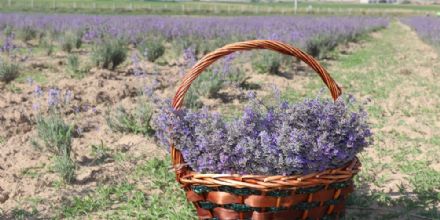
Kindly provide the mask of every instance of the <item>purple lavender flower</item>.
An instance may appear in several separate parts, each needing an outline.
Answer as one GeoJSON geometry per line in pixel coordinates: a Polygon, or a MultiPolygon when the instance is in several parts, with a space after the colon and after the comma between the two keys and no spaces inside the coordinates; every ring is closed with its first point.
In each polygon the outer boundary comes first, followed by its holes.
{"type": "Polygon", "coordinates": [[[256,98],[256,94],[255,91],[249,91],[246,95],[248,99],[255,99],[256,98]]]}
{"type": "Polygon", "coordinates": [[[34,89],[34,94],[38,97],[42,96],[43,94],[42,88],[38,85],[36,85],[34,89]]]}
{"type": "Polygon", "coordinates": [[[127,39],[133,42],[140,42],[139,37],[151,34],[160,39],[164,39],[170,42],[177,41],[185,48],[193,47],[194,51],[201,52],[214,49],[203,44],[208,39],[219,39],[209,44],[218,47],[230,42],[235,42],[248,39],[274,39],[294,44],[300,47],[305,48],[309,41],[318,37],[326,38],[330,46],[346,39],[351,39],[362,33],[388,25],[388,19],[384,18],[361,16],[327,16],[323,17],[311,16],[299,16],[295,17],[285,16],[263,16],[213,17],[189,17],[175,16],[171,17],[157,16],[106,16],[84,15],[50,15],[15,13],[0,13],[0,27],[10,26],[18,29],[31,26],[35,29],[44,30],[50,29],[56,33],[69,31],[73,32],[80,31],[84,33],[82,40],[93,43],[100,43],[105,36],[110,36],[127,39]]]}
{"type": "Polygon", "coordinates": [[[74,108],[74,112],[76,113],[80,113],[81,109],[80,107],[76,106],[74,108]]]}
{"type": "Polygon", "coordinates": [[[3,44],[0,48],[0,52],[11,53],[15,48],[16,50],[16,46],[13,44],[12,40],[13,42],[13,36],[7,36],[6,39],[5,39],[3,44]]]}
{"type": "Polygon", "coordinates": [[[34,111],[38,111],[40,108],[40,104],[38,103],[33,103],[32,108],[34,111]]]}
{"type": "Polygon", "coordinates": [[[198,172],[207,173],[238,173],[242,174],[281,175],[304,174],[342,166],[353,159],[355,155],[370,144],[372,134],[367,122],[367,115],[361,107],[355,108],[355,102],[353,98],[341,99],[335,102],[316,98],[293,104],[281,102],[273,106],[268,106],[259,101],[252,101],[244,110],[242,117],[227,122],[218,114],[209,112],[205,109],[194,111],[185,109],[175,110],[168,106],[163,106],[153,121],[156,128],[156,137],[162,145],[168,147],[171,141],[182,153],[188,165],[198,172]]]}
{"type": "Polygon", "coordinates": [[[407,24],[416,31],[419,36],[426,41],[436,46],[440,46],[440,19],[437,17],[432,17],[420,16],[416,17],[412,17],[400,19],[407,24]]]}
{"type": "Polygon", "coordinates": [[[60,91],[58,89],[52,88],[51,88],[48,93],[48,106],[50,107],[54,107],[58,105],[59,103],[59,99],[60,91]]]}
{"type": "Polygon", "coordinates": [[[133,64],[133,68],[134,74],[135,76],[139,77],[144,75],[144,71],[141,66],[140,64],[140,60],[137,54],[133,53],[131,57],[131,60],[133,64]]]}
{"type": "Polygon", "coordinates": [[[187,67],[189,67],[195,64],[196,62],[196,58],[197,60],[195,50],[193,47],[189,47],[184,50],[184,56],[183,56],[187,67]]]}
{"type": "Polygon", "coordinates": [[[82,108],[83,112],[87,112],[89,109],[89,105],[88,104],[84,104],[83,106],[82,104],[82,108]]]}
{"type": "Polygon", "coordinates": [[[154,91],[159,88],[160,84],[159,80],[156,79],[158,78],[153,78],[152,82],[149,84],[145,84],[144,87],[143,94],[150,98],[154,98],[153,95],[154,95],[154,91]]]}

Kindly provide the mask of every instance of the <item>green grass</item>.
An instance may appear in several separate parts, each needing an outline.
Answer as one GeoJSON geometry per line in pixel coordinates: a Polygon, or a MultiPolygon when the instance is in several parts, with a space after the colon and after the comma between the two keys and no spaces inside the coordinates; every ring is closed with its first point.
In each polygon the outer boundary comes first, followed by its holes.
{"type": "MultiPolygon", "coordinates": [[[[401,80],[401,76],[394,74],[390,74],[392,68],[398,65],[399,60],[394,56],[396,52],[394,48],[390,45],[389,41],[381,41],[377,40],[369,47],[364,48],[353,53],[348,56],[342,56],[338,62],[342,71],[336,71],[333,75],[339,83],[345,87],[346,91],[350,91],[352,93],[360,93],[371,96],[377,99],[383,100],[388,98],[390,94],[399,83],[401,80]]],[[[390,28],[382,32],[385,38],[390,39],[396,36],[403,34],[401,29],[397,28],[395,23],[392,23],[390,28]]],[[[377,112],[372,113],[377,115],[377,112]]]]}
{"type": "Polygon", "coordinates": [[[43,164],[33,167],[24,168],[21,172],[21,175],[24,176],[32,178],[36,178],[42,175],[42,169],[44,169],[46,165],[47,164],[41,163],[43,164]]]}
{"type": "Polygon", "coordinates": [[[74,162],[71,157],[72,145],[72,134],[73,126],[66,124],[63,119],[61,115],[57,113],[52,108],[50,115],[45,117],[40,115],[37,116],[36,125],[37,131],[37,135],[40,142],[34,140],[32,143],[37,147],[39,147],[41,142],[45,150],[49,152],[53,155],[53,163],[52,170],[58,173],[62,179],[68,183],[72,183],[74,179],[76,166],[74,162]]]}
{"type": "Polygon", "coordinates": [[[193,208],[186,200],[184,193],[176,181],[174,172],[171,170],[170,157],[163,159],[157,158],[149,160],[145,163],[137,167],[134,175],[136,179],[141,180],[148,176],[150,178],[146,184],[148,189],[159,190],[161,192],[150,195],[150,208],[146,211],[149,213],[150,219],[161,219],[165,218],[170,219],[194,219],[193,208]]]}
{"type": "Polygon", "coordinates": [[[20,94],[22,93],[22,89],[19,87],[13,82],[6,85],[6,90],[7,90],[11,92],[16,94],[20,94]]]}
{"type": "Polygon", "coordinates": [[[144,209],[146,208],[146,197],[142,191],[136,190],[133,184],[126,183],[122,183],[117,185],[106,185],[98,187],[95,191],[96,192],[89,195],[75,197],[72,199],[64,203],[61,209],[61,216],[65,218],[69,218],[81,216],[86,216],[90,215],[94,212],[105,209],[110,209],[112,205],[116,205],[119,207],[114,211],[127,212],[127,216],[138,217],[139,208],[144,209]]]}
{"type": "Polygon", "coordinates": [[[111,150],[103,144],[103,142],[102,140],[100,144],[97,144],[91,145],[93,160],[93,164],[98,165],[104,163],[106,160],[107,159],[112,157],[111,152],[111,150]]]}
{"type": "Polygon", "coordinates": [[[130,133],[141,134],[148,136],[154,135],[154,129],[152,128],[151,121],[153,113],[153,107],[149,100],[143,100],[132,110],[128,110],[122,106],[117,107],[113,110],[109,110],[107,114],[106,121],[110,129],[116,132],[130,133]]]}
{"type": "Polygon", "coordinates": [[[28,81],[28,79],[32,79],[33,82],[39,85],[46,85],[48,82],[48,78],[41,72],[35,71],[26,71],[17,78],[16,81],[20,83],[27,83],[28,81]]]}
{"type": "Polygon", "coordinates": [[[306,7],[309,5],[313,6],[315,8],[335,8],[340,9],[338,8],[349,9],[374,9],[378,10],[395,9],[407,10],[428,11],[440,11],[440,6],[436,5],[424,5],[402,4],[364,4],[350,3],[326,2],[316,2],[306,3],[304,2],[299,4],[299,7],[306,7]]]}
{"type": "MultiPolygon", "coordinates": [[[[399,196],[391,196],[387,191],[377,191],[369,192],[371,204],[378,204],[395,211],[385,212],[387,216],[382,218],[405,219],[410,213],[432,218],[438,217],[440,213],[432,208],[440,199],[440,178],[440,172],[429,167],[439,155],[438,152],[437,137],[428,138],[418,138],[410,137],[396,128],[388,132],[377,132],[374,148],[379,158],[372,159],[368,156],[362,158],[363,170],[357,178],[359,185],[370,183],[380,188],[386,185],[390,181],[387,176],[376,174],[380,173],[400,173],[405,175],[411,189],[402,188],[399,196]],[[392,158],[391,162],[380,161],[388,156],[392,158]],[[434,147],[437,151],[427,152],[428,146],[434,147]],[[385,144],[393,141],[397,149],[385,144]],[[406,194],[412,194],[416,197],[408,198],[406,194]]],[[[403,84],[407,85],[412,83],[417,84],[421,82],[429,85],[421,87],[413,86],[417,88],[430,88],[436,84],[413,76],[407,76],[399,75],[396,70],[401,66],[400,59],[394,55],[399,49],[392,43],[394,36],[402,36],[407,31],[396,23],[392,23],[389,29],[384,30],[380,39],[371,39],[367,46],[339,60],[341,70],[333,74],[338,82],[343,85],[350,85],[345,91],[372,97],[374,103],[366,108],[375,122],[372,127],[379,130],[391,123],[389,117],[395,115],[403,115],[397,124],[403,127],[412,127],[403,119],[415,117],[422,120],[440,112],[431,107],[427,110],[421,110],[402,105],[397,109],[392,109],[392,113],[386,113],[383,103],[391,102],[391,94],[403,84]]],[[[440,95],[438,91],[430,91],[435,96],[440,95]]],[[[412,94],[417,97],[423,94],[412,94]]],[[[412,97],[406,97],[402,94],[406,100],[412,97]]]]}
{"type": "Polygon", "coordinates": [[[58,156],[62,156],[66,155],[70,156],[72,145],[72,140],[73,126],[66,123],[60,114],[52,112],[49,116],[46,117],[39,115],[36,120],[38,137],[44,144],[45,149],[53,154],[58,156]]]}
{"type": "MultiPolygon", "coordinates": [[[[124,0],[120,1],[100,0],[84,0],[80,1],[70,0],[34,0],[32,5],[31,0],[21,0],[11,1],[11,6],[8,5],[8,0],[0,0],[1,11],[35,11],[46,12],[51,11],[73,13],[73,12],[90,13],[119,14],[123,13],[128,14],[185,14],[210,15],[214,14],[221,15],[247,15],[282,14],[294,14],[294,6],[293,2],[277,3],[230,3],[208,2],[171,2],[149,1],[134,1],[124,0]]],[[[297,12],[301,14],[309,13],[334,14],[394,14],[423,13],[430,13],[434,14],[440,10],[440,6],[409,5],[409,4],[400,5],[390,4],[366,4],[344,3],[303,2],[299,2],[297,12]]]]}
{"type": "Polygon", "coordinates": [[[18,208],[16,208],[12,210],[12,218],[16,220],[24,220],[34,218],[38,215],[38,211],[35,209],[30,210],[32,211],[28,211],[24,209],[18,208]]]}
{"type": "Polygon", "coordinates": [[[194,219],[193,214],[193,208],[187,203],[182,191],[175,180],[174,175],[169,169],[170,165],[169,158],[161,159],[156,158],[147,161],[141,164],[136,167],[133,175],[126,176],[132,181],[126,181],[119,183],[105,185],[101,185],[93,192],[80,196],[76,196],[65,201],[58,210],[58,217],[72,219],[94,218],[115,219],[124,219],[128,218],[139,219],[194,219]]]}
{"type": "Polygon", "coordinates": [[[67,183],[73,183],[75,179],[75,175],[76,165],[74,161],[70,158],[70,155],[64,155],[60,156],[57,156],[53,158],[53,163],[52,170],[57,173],[58,173],[61,178],[67,183]]]}
{"type": "MultiPolygon", "coordinates": [[[[395,36],[408,36],[408,30],[394,21],[389,27],[372,37],[365,38],[361,42],[362,46],[349,54],[338,56],[335,64],[328,67],[329,71],[338,83],[343,86],[343,92],[353,94],[358,97],[370,97],[373,101],[365,106],[371,119],[376,144],[372,146],[374,153],[365,152],[360,155],[362,170],[355,179],[359,189],[350,199],[347,219],[367,219],[371,217],[378,219],[416,219],[421,216],[433,219],[439,219],[440,211],[434,207],[440,203],[440,172],[429,166],[440,163],[440,138],[437,134],[429,137],[417,137],[406,131],[418,132],[411,119],[415,119],[417,123],[433,128],[433,121],[439,120],[440,110],[438,102],[418,108],[413,106],[413,102],[428,95],[435,100],[440,97],[440,89],[435,81],[425,79],[414,73],[408,75],[400,74],[399,68],[417,69],[417,64],[403,62],[413,62],[419,59],[411,43],[403,42],[395,43],[395,36]],[[389,193],[387,186],[393,183],[396,174],[400,174],[403,178],[398,192],[389,193]],[[403,53],[410,57],[403,61],[399,53],[403,53]],[[398,92],[407,88],[415,90],[406,93],[398,92]]],[[[304,91],[296,91],[289,89],[282,93],[282,97],[292,101],[297,101],[314,95],[318,89],[325,86],[318,76],[312,75],[309,81],[305,83],[304,91]]]]}
{"type": "Polygon", "coordinates": [[[19,220],[37,219],[41,216],[39,216],[39,212],[37,209],[37,205],[42,202],[44,202],[42,198],[36,197],[31,197],[29,198],[25,198],[24,201],[20,202],[21,203],[26,203],[29,207],[30,208],[25,208],[19,207],[24,204],[21,204],[11,210],[10,219],[19,220]]]}

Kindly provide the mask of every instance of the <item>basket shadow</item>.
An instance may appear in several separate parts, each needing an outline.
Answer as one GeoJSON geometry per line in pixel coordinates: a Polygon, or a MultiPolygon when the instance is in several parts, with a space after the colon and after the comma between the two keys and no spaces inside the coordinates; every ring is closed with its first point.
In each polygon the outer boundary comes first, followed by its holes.
{"type": "Polygon", "coordinates": [[[386,192],[375,189],[373,189],[366,184],[357,185],[355,192],[348,197],[347,204],[347,211],[345,219],[424,219],[440,219],[440,210],[436,209],[435,205],[435,201],[437,201],[437,193],[431,190],[423,190],[415,189],[411,191],[407,189],[401,189],[397,192],[386,192]]]}

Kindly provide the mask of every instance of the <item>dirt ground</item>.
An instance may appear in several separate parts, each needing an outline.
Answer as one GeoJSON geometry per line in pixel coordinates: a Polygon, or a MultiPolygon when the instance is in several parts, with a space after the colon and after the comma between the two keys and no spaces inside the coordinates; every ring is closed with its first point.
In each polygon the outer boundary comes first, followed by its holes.
{"type": "MultiPolygon", "coordinates": [[[[141,99],[138,92],[157,79],[156,96],[171,98],[179,81],[183,67],[181,61],[169,62],[165,65],[158,65],[143,60],[141,64],[146,73],[144,77],[134,76],[131,63],[127,62],[115,71],[92,68],[91,73],[82,79],[73,79],[69,76],[65,67],[66,53],[58,52],[55,56],[31,55],[25,63],[26,74],[11,85],[0,84],[0,197],[1,209],[5,214],[18,207],[25,209],[36,207],[41,216],[53,216],[53,206],[74,195],[80,195],[92,191],[98,184],[118,182],[139,163],[157,156],[165,156],[166,150],[158,147],[152,138],[139,135],[117,133],[110,130],[106,124],[105,117],[108,110],[120,105],[132,109],[141,99]],[[63,92],[70,90],[74,93],[72,102],[63,109],[64,116],[70,122],[74,122],[82,131],[74,138],[73,145],[74,158],[78,165],[76,181],[71,185],[63,184],[51,168],[51,155],[34,147],[32,142],[36,137],[35,120],[36,112],[33,108],[37,102],[44,106],[47,99],[35,97],[35,89],[38,84],[45,92],[54,87],[63,92]],[[94,164],[91,145],[101,145],[108,147],[112,154],[120,155],[119,159],[111,158],[98,165],[94,164]],[[33,82],[28,81],[27,77],[33,77],[33,82]]],[[[375,134],[379,135],[374,146],[367,150],[360,158],[364,163],[364,170],[360,177],[365,179],[384,176],[386,181],[379,183],[376,179],[360,189],[365,191],[398,192],[403,185],[406,190],[397,196],[409,195],[415,189],[410,172],[402,172],[401,162],[396,152],[403,152],[402,148],[409,147],[402,142],[416,144],[418,154],[408,154],[403,159],[418,161],[429,161],[428,166],[436,172],[440,172],[439,147],[436,142],[429,142],[440,136],[440,115],[436,115],[440,107],[440,94],[436,82],[440,76],[439,54],[430,46],[421,41],[413,31],[401,24],[395,24],[391,33],[376,32],[371,35],[372,41],[380,41],[384,45],[374,45],[370,42],[350,43],[339,48],[342,59],[348,59],[358,52],[370,51],[365,57],[360,56],[358,60],[342,62],[338,59],[325,62],[328,69],[347,92],[352,93],[361,98],[370,97],[379,109],[374,111],[371,119],[375,134]],[[374,49],[385,49],[384,56],[393,56],[393,59],[385,59],[374,49]],[[358,80],[357,74],[367,74],[374,73],[358,80]],[[391,35],[397,38],[393,43],[391,35]],[[402,33],[406,37],[397,37],[402,33]]],[[[262,85],[261,89],[257,90],[257,95],[266,96],[273,83],[281,89],[296,92],[300,96],[317,91],[323,84],[316,85],[319,79],[306,70],[299,74],[280,76],[250,73],[250,65],[243,65],[249,78],[247,83],[262,85]],[[310,90],[309,84],[317,88],[310,90]]],[[[225,110],[239,108],[243,102],[237,89],[227,88],[220,92],[230,98],[226,101],[220,97],[204,101],[212,108],[225,110]]],[[[77,51],[81,59],[87,60],[87,54],[82,51],[77,51]]],[[[440,210],[440,202],[435,204],[440,210]]]]}
{"type": "MultiPolygon", "coordinates": [[[[145,72],[145,76],[135,76],[129,60],[115,71],[92,68],[89,75],[81,79],[70,78],[66,66],[67,53],[58,50],[53,56],[48,56],[40,52],[29,57],[24,63],[25,75],[10,85],[0,84],[0,139],[0,165],[1,209],[6,213],[18,207],[28,210],[36,206],[41,216],[53,216],[53,204],[59,204],[68,197],[91,191],[99,184],[118,182],[139,163],[158,156],[164,156],[167,151],[158,147],[151,137],[113,132],[108,128],[105,118],[107,111],[118,106],[132,109],[143,100],[139,93],[145,86],[151,86],[155,82],[155,95],[164,98],[171,98],[175,90],[185,68],[181,60],[171,61],[164,65],[159,65],[146,61],[141,61],[142,68],[145,72]],[[78,165],[76,180],[72,185],[63,184],[51,168],[52,155],[35,147],[32,143],[36,138],[35,118],[38,113],[34,104],[38,104],[40,109],[45,109],[48,101],[47,94],[50,88],[58,88],[62,94],[69,90],[74,94],[72,100],[61,109],[66,120],[82,130],[73,140],[74,159],[78,165]],[[113,155],[123,155],[124,158],[119,161],[112,159],[98,165],[93,164],[92,145],[101,145],[107,147],[113,155]],[[35,91],[38,86],[43,90],[43,97],[37,97],[35,91]]],[[[265,95],[274,84],[284,89],[292,85],[295,90],[301,90],[300,82],[307,80],[307,74],[291,76],[278,76],[263,74],[248,74],[247,84],[259,84],[262,88],[257,91],[260,95],[265,95]]],[[[206,105],[213,109],[221,107],[226,110],[239,107],[243,101],[240,91],[236,88],[225,88],[220,91],[221,96],[217,98],[205,99],[206,105]]],[[[81,60],[88,60],[88,54],[83,50],[73,52],[79,55],[81,60]]],[[[249,73],[251,68],[248,63],[244,68],[249,73]]]]}
{"type": "Polygon", "coordinates": [[[439,157],[440,141],[440,89],[437,82],[440,76],[440,65],[438,51],[418,38],[417,34],[408,27],[400,23],[392,23],[389,28],[383,31],[373,33],[371,41],[365,44],[361,45],[350,54],[334,62],[328,70],[337,73],[336,79],[345,86],[345,91],[372,99],[368,109],[375,136],[375,144],[360,155],[364,167],[358,178],[358,190],[351,208],[353,213],[359,212],[364,213],[373,212],[371,219],[381,218],[386,219],[436,219],[439,214],[425,215],[420,215],[421,211],[413,207],[422,207],[435,213],[440,210],[440,204],[438,197],[440,190],[440,162],[439,157]],[[366,207],[362,205],[363,199],[376,201],[366,207]]]}

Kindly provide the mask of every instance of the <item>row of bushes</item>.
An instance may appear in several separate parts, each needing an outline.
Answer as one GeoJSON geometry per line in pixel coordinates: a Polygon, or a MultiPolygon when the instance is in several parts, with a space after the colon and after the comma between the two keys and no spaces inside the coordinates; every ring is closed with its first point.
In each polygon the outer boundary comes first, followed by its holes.
{"type": "MultiPolygon", "coordinates": [[[[127,59],[128,49],[123,40],[111,40],[109,39],[97,44],[92,48],[91,59],[94,65],[103,68],[113,70],[127,59]]],[[[252,64],[253,68],[259,73],[265,73],[278,74],[283,57],[273,53],[262,53],[262,55],[254,57],[252,64]]],[[[147,60],[154,62],[165,53],[165,47],[160,43],[146,42],[138,46],[140,51],[146,51],[142,53],[147,60]]],[[[17,77],[19,73],[19,67],[17,62],[5,62],[0,62],[0,81],[6,82],[6,83],[11,81],[17,77]]],[[[81,68],[80,61],[78,54],[70,54],[67,58],[67,67],[73,76],[82,76],[86,74],[89,68],[81,68]]],[[[65,42],[73,42],[76,44],[71,46],[65,46],[69,43],[62,44],[63,48],[68,48],[69,52],[73,47],[77,48],[81,47],[81,43],[78,43],[77,39],[75,40],[65,42]]],[[[240,75],[235,75],[235,77],[240,77],[240,75]]]]}
{"type": "MultiPolygon", "coordinates": [[[[154,62],[164,54],[165,50],[164,42],[168,42],[173,45],[171,47],[178,54],[182,54],[185,49],[192,47],[196,53],[202,55],[233,41],[237,41],[234,39],[225,39],[221,38],[208,40],[195,37],[193,38],[177,38],[169,40],[165,40],[159,36],[154,36],[150,35],[145,38],[134,41],[123,37],[117,37],[104,34],[97,38],[95,37],[93,41],[86,41],[88,43],[92,43],[97,53],[108,52],[113,52],[118,53],[116,59],[123,57],[121,52],[116,50],[122,49],[131,45],[137,48],[140,53],[146,57],[149,61],[154,62]],[[109,43],[111,47],[117,45],[120,48],[113,50],[107,50],[109,43]],[[119,39],[117,40],[108,40],[110,39],[119,39]],[[112,42],[113,41],[118,41],[118,43],[112,42]]],[[[54,42],[58,42],[62,50],[69,53],[73,50],[81,48],[86,38],[85,36],[86,30],[80,31],[62,33],[48,30],[46,31],[38,31],[30,27],[26,26],[14,31],[10,26],[6,26],[2,33],[7,36],[15,35],[24,42],[28,42],[34,39],[38,41],[40,45],[47,48],[48,55],[53,52],[54,42]]],[[[303,46],[305,51],[315,57],[322,58],[328,56],[329,52],[335,48],[338,44],[349,41],[355,41],[366,32],[357,32],[350,35],[345,36],[330,35],[327,33],[318,34],[306,41],[303,46]]],[[[104,66],[112,68],[117,65],[112,64],[107,61],[103,61],[104,66]]],[[[111,55],[105,55],[101,58],[109,57],[111,55]]],[[[119,62],[115,61],[115,64],[119,62]]]]}
{"type": "MultiPolygon", "coordinates": [[[[91,55],[91,59],[94,65],[98,67],[113,70],[127,59],[128,48],[122,40],[112,40],[108,39],[101,43],[94,45],[91,55]]],[[[0,59],[0,81],[8,83],[18,77],[20,72],[19,63],[13,59],[0,59]]],[[[146,59],[153,62],[164,54],[165,48],[162,43],[149,43],[147,42],[140,45],[140,50],[145,51],[143,53],[146,59]]],[[[74,54],[70,54],[67,58],[67,66],[68,68],[74,76],[83,76],[88,70],[88,68],[81,68],[78,55],[74,54]]],[[[68,35],[61,44],[61,49],[69,53],[75,48],[77,49],[81,48],[82,42],[79,38],[77,38],[72,35],[68,35]]],[[[51,55],[54,49],[53,44],[45,41],[41,45],[46,48],[47,54],[51,55]]]]}

